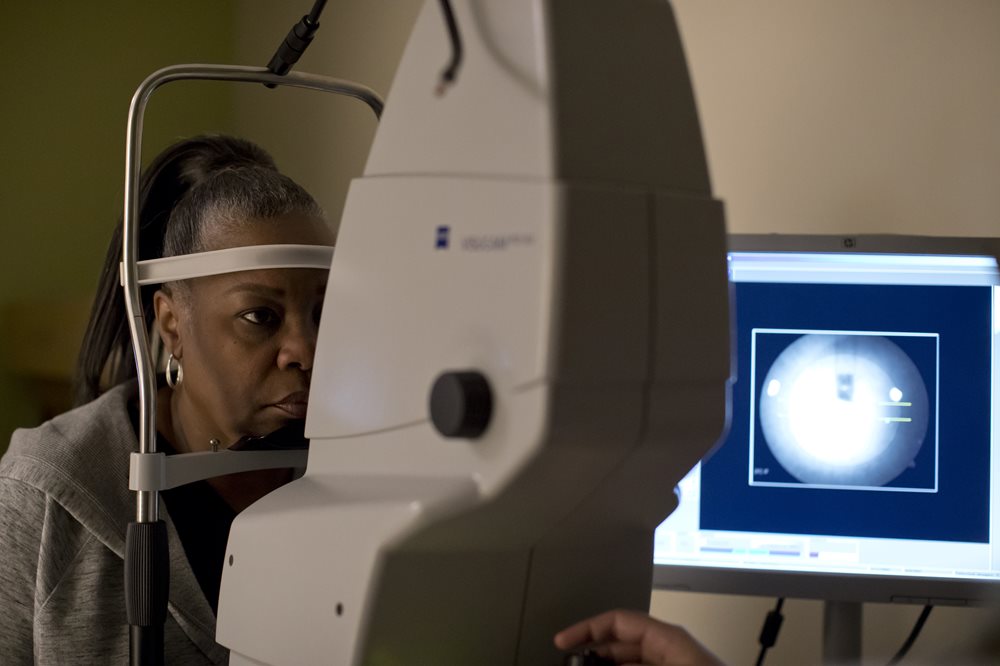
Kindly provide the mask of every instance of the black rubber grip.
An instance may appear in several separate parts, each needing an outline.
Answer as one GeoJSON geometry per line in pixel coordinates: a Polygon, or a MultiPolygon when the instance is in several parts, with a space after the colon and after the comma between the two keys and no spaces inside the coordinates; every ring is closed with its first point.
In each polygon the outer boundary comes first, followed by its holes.
{"type": "Polygon", "coordinates": [[[164,632],[163,625],[155,627],[130,626],[130,666],[165,666],[164,657],[164,632]]]}
{"type": "Polygon", "coordinates": [[[169,553],[165,523],[161,520],[153,523],[131,523],[127,526],[125,556],[125,596],[127,619],[130,626],[130,651],[132,664],[159,666],[163,663],[163,626],[166,618],[169,589],[169,553]]]}

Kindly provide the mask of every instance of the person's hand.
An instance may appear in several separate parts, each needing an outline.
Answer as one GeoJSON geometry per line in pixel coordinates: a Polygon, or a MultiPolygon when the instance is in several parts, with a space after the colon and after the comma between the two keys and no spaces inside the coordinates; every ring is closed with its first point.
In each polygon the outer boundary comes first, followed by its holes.
{"type": "Polygon", "coordinates": [[[658,621],[643,613],[623,610],[616,610],[603,613],[575,624],[558,633],[553,640],[559,649],[567,650],[586,645],[602,656],[613,660],[618,664],[654,666],[722,666],[722,662],[698,642],[682,627],[658,621]]]}

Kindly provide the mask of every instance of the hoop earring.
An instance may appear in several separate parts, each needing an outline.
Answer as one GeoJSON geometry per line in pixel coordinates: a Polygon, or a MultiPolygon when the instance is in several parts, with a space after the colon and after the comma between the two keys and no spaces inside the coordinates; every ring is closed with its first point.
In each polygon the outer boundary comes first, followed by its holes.
{"type": "Polygon", "coordinates": [[[183,381],[183,369],[178,359],[170,352],[166,363],[165,374],[167,384],[171,389],[175,389],[183,381]]]}

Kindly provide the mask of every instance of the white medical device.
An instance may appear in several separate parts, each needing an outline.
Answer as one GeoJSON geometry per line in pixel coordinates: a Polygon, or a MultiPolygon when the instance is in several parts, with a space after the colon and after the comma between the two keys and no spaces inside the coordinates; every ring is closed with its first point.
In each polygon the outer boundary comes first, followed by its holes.
{"type": "Polygon", "coordinates": [[[461,78],[442,96],[434,87],[448,52],[448,35],[434,2],[423,8],[403,57],[363,176],[351,183],[320,326],[306,430],[311,443],[305,475],[263,498],[238,516],[231,529],[220,595],[217,640],[231,650],[231,664],[559,664],[552,635],[567,624],[612,607],[648,608],[651,583],[653,530],[676,505],[673,487],[726,430],[730,359],[726,241],[722,205],[712,195],[694,100],[676,25],[668,3],[654,0],[466,0],[454,3],[465,52],[461,78]]]}

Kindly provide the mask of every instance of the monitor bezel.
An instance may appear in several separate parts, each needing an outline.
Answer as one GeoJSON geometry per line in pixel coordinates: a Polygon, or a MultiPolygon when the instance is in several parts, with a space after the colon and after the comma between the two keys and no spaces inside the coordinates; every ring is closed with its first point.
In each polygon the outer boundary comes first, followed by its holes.
{"type": "MultiPolygon", "coordinates": [[[[673,591],[797,598],[844,602],[924,604],[963,606],[968,605],[982,606],[1000,604],[1000,579],[994,582],[961,578],[908,577],[867,574],[849,574],[739,568],[735,567],[657,564],[653,564],[653,589],[673,591]]],[[[795,253],[802,252],[818,253],[950,255],[995,257],[1000,265],[1000,238],[928,236],[884,234],[838,235],[782,234],[729,234],[729,252],[795,253]]]]}

